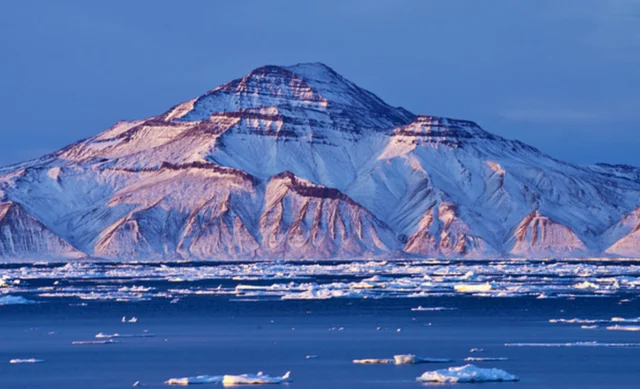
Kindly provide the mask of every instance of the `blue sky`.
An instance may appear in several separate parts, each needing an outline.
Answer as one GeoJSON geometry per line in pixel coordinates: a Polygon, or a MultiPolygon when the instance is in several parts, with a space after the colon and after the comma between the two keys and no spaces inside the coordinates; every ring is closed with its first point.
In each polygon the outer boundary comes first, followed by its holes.
{"type": "Polygon", "coordinates": [[[414,112],[473,120],[489,131],[526,142],[558,158],[579,163],[607,162],[640,165],[640,4],[639,0],[433,1],[326,0],[320,1],[117,1],[22,1],[5,2],[0,11],[0,104],[0,164],[8,164],[41,155],[104,130],[118,120],[150,117],[264,64],[288,64],[313,61],[323,62],[393,105],[400,105],[414,112]]]}

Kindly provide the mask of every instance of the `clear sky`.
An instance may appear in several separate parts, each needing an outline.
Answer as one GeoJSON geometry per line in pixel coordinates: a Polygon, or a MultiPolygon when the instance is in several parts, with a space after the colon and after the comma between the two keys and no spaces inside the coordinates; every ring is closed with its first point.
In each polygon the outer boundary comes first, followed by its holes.
{"type": "Polygon", "coordinates": [[[106,129],[118,120],[143,118],[154,115],[262,65],[320,61],[394,105],[400,105],[414,112],[473,120],[489,131],[526,142],[558,158],[579,163],[605,162],[640,165],[640,0],[531,0],[405,1],[401,0],[245,1],[154,1],[22,0],[2,3],[0,9],[0,165],[36,157],[106,129]]]}

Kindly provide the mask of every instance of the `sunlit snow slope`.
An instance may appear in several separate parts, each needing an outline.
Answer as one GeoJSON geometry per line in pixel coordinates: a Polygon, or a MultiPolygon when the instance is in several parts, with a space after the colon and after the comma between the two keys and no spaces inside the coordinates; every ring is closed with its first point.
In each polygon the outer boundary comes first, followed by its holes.
{"type": "Polygon", "coordinates": [[[493,135],[472,122],[415,114],[389,105],[371,93],[356,86],[322,63],[289,66],[265,66],[150,119],[118,123],[104,132],[36,160],[0,168],[0,257],[9,259],[98,257],[113,259],[309,259],[412,255],[452,257],[640,256],[640,169],[615,165],[576,166],[552,158],[523,143],[493,135]]]}

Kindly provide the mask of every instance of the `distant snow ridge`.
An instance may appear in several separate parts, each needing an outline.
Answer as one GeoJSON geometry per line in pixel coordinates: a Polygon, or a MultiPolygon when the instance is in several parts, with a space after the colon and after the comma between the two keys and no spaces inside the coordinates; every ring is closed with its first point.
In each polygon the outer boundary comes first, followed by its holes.
{"type": "Polygon", "coordinates": [[[103,132],[38,159],[0,168],[0,260],[71,259],[89,256],[115,260],[246,259],[312,259],[410,255],[456,258],[582,256],[640,257],[640,168],[611,165],[578,166],[558,161],[525,144],[491,134],[470,121],[415,114],[389,105],[321,63],[287,66],[264,66],[152,118],[117,123],[103,132]]]}

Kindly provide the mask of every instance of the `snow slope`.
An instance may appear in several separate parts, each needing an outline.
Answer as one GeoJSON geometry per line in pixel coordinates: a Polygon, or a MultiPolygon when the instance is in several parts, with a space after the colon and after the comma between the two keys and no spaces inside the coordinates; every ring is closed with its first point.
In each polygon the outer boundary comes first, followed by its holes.
{"type": "Polygon", "coordinates": [[[557,160],[528,145],[491,134],[469,121],[414,114],[390,105],[320,63],[287,66],[264,66],[150,119],[119,123],[94,137],[82,140],[44,157],[0,169],[0,257],[20,259],[39,258],[75,258],[86,255],[114,259],[167,259],[354,258],[406,254],[445,257],[481,258],[499,256],[536,257],[559,256],[640,256],[640,168],[616,165],[577,166],[557,160]]]}

